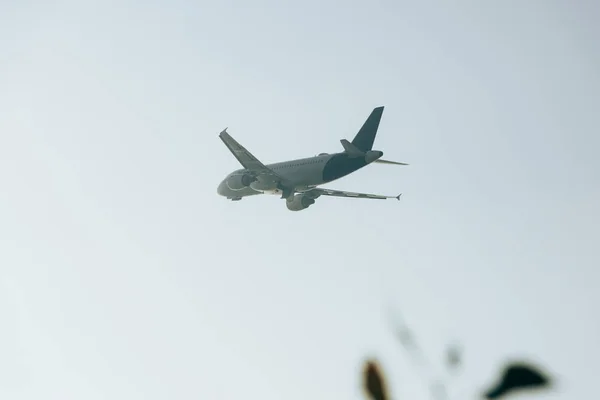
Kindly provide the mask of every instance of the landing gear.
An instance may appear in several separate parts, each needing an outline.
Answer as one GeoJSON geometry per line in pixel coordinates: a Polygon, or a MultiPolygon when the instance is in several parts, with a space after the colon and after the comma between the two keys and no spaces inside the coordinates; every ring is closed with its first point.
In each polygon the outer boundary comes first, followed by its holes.
{"type": "Polygon", "coordinates": [[[239,201],[243,198],[239,197],[233,197],[228,199],[232,200],[230,201],[239,201]]]}

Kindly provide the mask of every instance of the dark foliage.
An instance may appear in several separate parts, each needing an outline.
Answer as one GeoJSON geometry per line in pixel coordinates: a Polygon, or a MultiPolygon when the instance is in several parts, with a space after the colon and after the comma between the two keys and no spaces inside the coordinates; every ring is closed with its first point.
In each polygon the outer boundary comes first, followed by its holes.
{"type": "MultiPolygon", "coordinates": [[[[502,367],[499,377],[493,385],[484,392],[483,399],[500,399],[507,395],[517,391],[522,391],[528,389],[548,389],[552,386],[550,377],[542,372],[540,368],[525,362],[509,362],[502,367]]],[[[419,344],[416,336],[401,318],[396,318],[394,331],[411,362],[427,371],[428,376],[436,375],[434,365],[428,362],[419,344]]],[[[385,377],[376,361],[370,360],[365,362],[363,373],[363,386],[370,400],[391,400],[390,393],[385,385],[385,377]]],[[[444,361],[445,369],[453,375],[459,370],[463,363],[462,351],[461,346],[455,343],[447,348],[444,361]]],[[[447,399],[446,384],[443,380],[429,382],[431,393],[434,399],[447,399]]]]}
{"type": "Polygon", "coordinates": [[[526,389],[543,389],[548,388],[551,384],[549,378],[536,367],[525,363],[511,363],[505,367],[499,381],[485,393],[485,398],[490,399],[498,399],[514,391],[526,389]]]}
{"type": "Polygon", "coordinates": [[[382,373],[380,368],[375,361],[367,361],[364,370],[364,376],[363,381],[365,390],[372,400],[389,400],[389,398],[382,373]]]}

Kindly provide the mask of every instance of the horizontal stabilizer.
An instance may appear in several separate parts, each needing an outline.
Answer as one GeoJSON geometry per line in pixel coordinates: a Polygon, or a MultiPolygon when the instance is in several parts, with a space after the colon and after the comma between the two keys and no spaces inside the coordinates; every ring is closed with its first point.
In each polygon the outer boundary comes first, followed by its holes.
{"type": "Polygon", "coordinates": [[[406,166],[410,164],[399,162],[386,160],[380,159],[373,161],[375,163],[387,164],[398,165],[402,165],[406,166]]]}
{"type": "Polygon", "coordinates": [[[356,156],[360,157],[365,155],[365,153],[356,147],[356,146],[345,139],[341,139],[340,141],[345,150],[345,152],[352,156],[356,156]]]}

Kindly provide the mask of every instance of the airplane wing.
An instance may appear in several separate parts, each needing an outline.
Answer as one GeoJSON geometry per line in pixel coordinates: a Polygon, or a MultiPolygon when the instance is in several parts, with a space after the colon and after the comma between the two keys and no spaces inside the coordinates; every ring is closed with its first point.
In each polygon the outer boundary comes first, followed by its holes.
{"type": "Polygon", "coordinates": [[[322,195],[329,196],[341,197],[354,198],[379,199],[390,199],[394,198],[400,201],[400,194],[396,196],[388,196],[373,194],[369,194],[352,192],[344,191],[322,188],[315,188],[308,191],[304,192],[305,194],[318,196],[322,195]]]}
{"type": "Polygon", "coordinates": [[[257,175],[257,178],[267,185],[274,185],[283,190],[282,198],[286,197],[289,193],[293,191],[293,188],[290,182],[265,165],[260,161],[251,153],[226,132],[228,128],[225,128],[219,135],[220,138],[226,146],[243,167],[257,175]]]}
{"type": "Polygon", "coordinates": [[[265,171],[274,172],[267,167],[261,162],[245,148],[240,144],[232,137],[227,133],[227,128],[225,128],[219,135],[220,138],[231,152],[244,168],[251,170],[265,171]]]}

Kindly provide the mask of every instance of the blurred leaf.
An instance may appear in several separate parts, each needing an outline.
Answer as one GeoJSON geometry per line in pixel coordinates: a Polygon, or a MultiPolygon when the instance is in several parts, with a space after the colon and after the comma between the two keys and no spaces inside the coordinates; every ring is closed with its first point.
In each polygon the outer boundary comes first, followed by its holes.
{"type": "Polygon", "coordinates": [[[372,400],[389,400],[389,396],[386,388],[383,376],[381,369],[375,361],[367,361],[365,365],[363,378],[364,387],[367,393],[372,400]]]}
{"type": "Polygon", "coordinates": [[[446,362],[449,368],[451,369],[455,369],[461,365],[462,361],[462,356],[460,348],[456,345],[449,347],[446,354],[446,362]]]}
{"type": "Polygon", "coordinates": [[[525,363],[511,363],[504,368],[499,382],[485,393],[485,398],[490,399],[498,399],[514,391],[526,389],[537,389],[548,388],[550,385],[550,379],[536,367],[525,363]]]}
{"type": "Polygon", "coordinates": [[[411,332],[406,328],[403,327],[398,329],[398,337],[400,342],[405,346],[415,346],[414,340],[411,332]]]}

